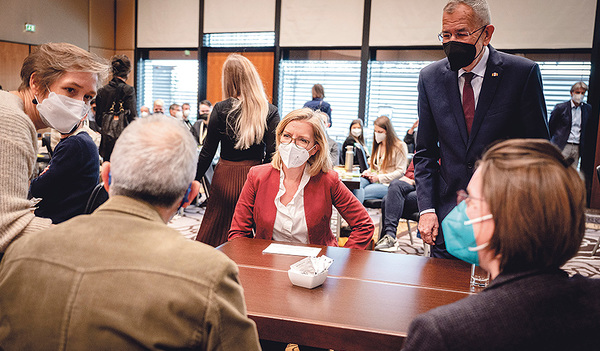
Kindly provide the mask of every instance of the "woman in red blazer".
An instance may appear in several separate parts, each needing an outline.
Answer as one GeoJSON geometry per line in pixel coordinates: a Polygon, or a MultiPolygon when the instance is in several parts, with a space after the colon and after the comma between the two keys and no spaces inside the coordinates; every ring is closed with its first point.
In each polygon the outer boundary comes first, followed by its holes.
{"type": "Polygon", "coordinates": [[[344,247],[364,249],[369,245],[373,235],[374,226],[370,217],[362,205],[340,180],[338,174],[333,170],[329,156],[325,132],[318,112],[305,108],[290,112],[281,122],[276,129],[277,149],[271,163],[251,168],[236,207],[229,235],[229,240],[240,237],[253,237],[252,229],[255,229],[255,238],[311,244],[337,246],[337,241],[330,229],[330,222],[333,204],[350,226],[353,231],[344,247]]]}

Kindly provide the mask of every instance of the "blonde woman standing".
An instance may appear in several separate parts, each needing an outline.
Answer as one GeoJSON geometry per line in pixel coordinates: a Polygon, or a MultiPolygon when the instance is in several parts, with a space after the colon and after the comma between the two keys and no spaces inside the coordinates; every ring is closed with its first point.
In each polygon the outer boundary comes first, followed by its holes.
{"type": "Polygon", "coordinates": [[[261,79],[253,64],[246,58],[238,54],[231,54],[223,64],[222,77],[223,101],[216,103],[210,116],[207,135],[199,158],[196,180],[201,179],[211,163],[220,143],[221,146],[220,159],[216,167],[211,186],[211,192],[204,217],[196,239],[215,247],[227,241],[227,237],[236,204],[250,168],[261,163],[269,163],[276,147],[275,130],[280,119],[277,108],[268,102],[261,79]]]}

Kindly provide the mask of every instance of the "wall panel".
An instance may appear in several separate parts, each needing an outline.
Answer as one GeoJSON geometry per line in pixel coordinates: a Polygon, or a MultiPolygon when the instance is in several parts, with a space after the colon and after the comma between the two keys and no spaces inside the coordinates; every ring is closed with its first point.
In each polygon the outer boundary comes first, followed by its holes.
{"type": "Polygon", "coordinates": [[[0,4],[0,40],[29,44],[41,44],[47,42],[68,42],[87,50],[89,46],[88,34],[89,26],[89,1],[75,0],[47,1],[29,0],[2,0],[0,4]],[[24,23],[32,23],[36,25],[36,33],[24,32],[24,23]]]}
{"type": "Polygon", "coordinates": [[[316,0],[282,0],[280,44],[282,47],[305,46],[361,46],[362,38],[364,0],[330,0],[326,1],[316,0]]]}
{"type": "Polygon", "coordinates": [[[193,48],[198,46],[199,0],[138,0],[137,41],[137,46],[141,48],[193,48]]]}
{"type": "MultiPolygon", "coordinates": [[[[496,29],[492,39],[492,46],[501,49],[552,49],[591,48],[596,8],[596,0],[571,0],[567,1],[553,0],[487,0],[491,10],[492,22],[496,29]]],[[[370,31],[370,46],[430,46],[440,45],[435,35],[441,31],[441,20],[444,5],[447,1],[439,0],[404,1],[392,0],[372,0],[372,13],[370,31]]]]}
{"type": "Polygon", "coordinates": [[[89,44],[90,48],[114,49],[115,39],[115,0],[89,0],[89,44]]]}
{"type": "Polygon", "coordinates": [[[249,0],[245,1],[233,0],[205,0],[204,13],[204,33],[248,32],[274,31],[275,19],[275,0],[249,0]]]}
{"type": "MultiPolygon", "coordinates": [[[[213,104],[222,100],[222,88],[221,77],[222,67],[230,52],[213,52],[208,53],[207,62],[207,99],[213,104]]],[[[241,54],[252,62],[255,66],[260,76],[265,88],[265,91],[270,102],[272,101],[273,77],[274,53],[270,52],[246,52],[241,54]]]]}
{"type": "Polygon", "coordinates": [[[17,90],[21,82],[20,76],[20,72],[23,61],[29,54],[29,45],[25,44],[19,44],[4,42],[0,42],[0,84],[4,90],[12,91],[17,90]]]}

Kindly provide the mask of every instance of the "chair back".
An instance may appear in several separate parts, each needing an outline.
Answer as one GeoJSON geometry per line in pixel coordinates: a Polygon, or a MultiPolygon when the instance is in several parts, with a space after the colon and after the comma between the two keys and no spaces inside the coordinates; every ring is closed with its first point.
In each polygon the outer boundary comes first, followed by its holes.
{"type": "Polygon", "coordinates": [[[84,214],[90,214],[94,211],[101,205],[108,200],[108,194],[104,187],[103,182],[97,184],[93,190],[87,202],[84,214]]]}

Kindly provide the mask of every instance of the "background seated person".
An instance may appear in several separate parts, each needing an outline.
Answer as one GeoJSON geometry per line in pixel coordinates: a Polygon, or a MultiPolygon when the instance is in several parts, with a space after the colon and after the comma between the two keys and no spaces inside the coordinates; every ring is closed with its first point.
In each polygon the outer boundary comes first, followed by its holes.
{"type": "Polygon", "coordinates": [[[61,139],[54,151],[53,156],[45,170],[36,178],[31,181],[30,188],[31,196],[42,199],[38,204],[35,212],[36,216],[52,219],[52,223],[57,224],[84,213],[87,202],[94,188],[98,184],[99,176],[99,158],[98,149],[90,136],[82,128],[84,120],[80,120],[77,129],[74,133],[61,133],[61,139]]]}
{"type": "Polygon", "coordinates": [[[328,152],[333,166],[335,166],[339,165],[339,148],[338,143],[334,140],[328,135],[327,130],[330,126],[329,120],[327,115],[324,112],[316,111],[320,113],[320,116],[324,124],[327,142],[329,148],[328,152]]]}
{"type": "Polygon", "coordinates": [[[486,290],[449,305],[437,308],[419,316],[411,323],[404,350],[596,350],[600,344],[599,322],[600,318],[600,280],[577,275],[570,277],[560,267],[577,253],[584,235],[585,225],[585,190],[583,182],[558,149],[547,141],[527,139],[513,139],[492,146],[484,155],[467,188],[469,194],[459,192],[461,201],[442,222],[447,248],[452,255],[468,262],[478,264],[490,272],[492,280],[486,290]]]}
{"type": "Polygon", "coordinates": [[[416,136],[417,132],[416,128],[418,127],[419,120],[417,119],[413,124],[407,131],[403,140],[407,145],[408,151],[409,153],[413,153],[415,152],[416,136]]]}
{"type": "Polygon", "coordinates": [[[374,123],[374,135],[373,146],[370,161],[370,169],[363,172],[360,181],[360,188],[354,190],[354,193],[362,204],[364,200],[377,199],[381,199],[387,194],[388,186],[392,180],[401,178],[404,174],[408,164],[407,146],[403,141],[398,138],[391,122],[387,116],[379,116],[374,123]]]}
{"type": "Polygon", "coordinates": [[[279,124],[276,131],[277,149],[271,163],[251,168],[236,207],[229,235],[229,240],[240,237],[252,237],[252,228],[256,230],[256,238],[298,243],[337,246],[337,241],[330,229],[330,222],[333,204],[348,223],[352,231],[345,247],[363,249],[369,245],[374,231],[374,226],[370,217],[364,208],[340,180],[337,172],[333,171],[329,156],[325,133],[319,114],[307,108],[303,108],[289,113],[279,124]]]}
{"type": "Polygon", "coordinates": [[[151,116],[133,121],[117,139],[110,161],[103,165],[102,177],[110,195],[110,199],[90,215],[79,216],[34,235],[23,236],[9,246],[0,268],[0,350],[54,350],[67,348],[77,350],[260,350],[256,326],[247,316],[243,293],[235,263],[222,253],[207,245],[189,240],[166,224],[181,206],[185,207],[198,194],[199,184],[194,181],[197,161],[197,146],[190,133],[180,121],[162,116],[151,116]]]}
{"type": "Polygon", "coordinates": [[[342,161],[342,165],[345,165],[345,154],[348,146],[353,146],[354,158],[353,165],[360,165],[360,171],[362,172],[368,169],[368,165],[367,161],[369,157],[369,153],[368,153],[364,138],[364,132],[363,123],[361,119],[356,119],[351,122],[348,136],[344,142],[342,148],[342,152],[341,157],[342,161]],[[365,157],[361,157],[358,153],[359,148],[363,153],[365,157]]]}
{"type": "Polygon", "coordinates": [[[389,184],[387,195],[383,198],[382,205],[382,213],[383,225],[381,233],[381,238],[375,247],[375,250],[386,251],[392,251],[396,249],[396,234],[399,221],[403,216],[409,216],[418,211],[416,191],[414,177],[414,165],[412,159],[405,174],[402,178],[394,180],[389,184]]]}

